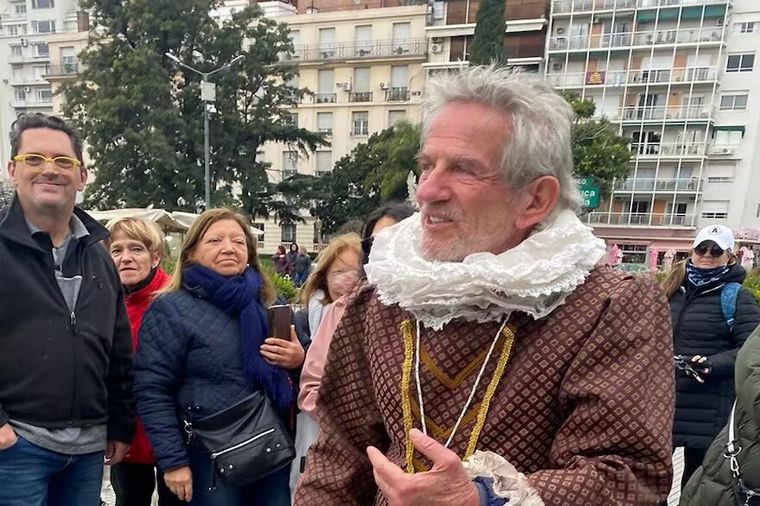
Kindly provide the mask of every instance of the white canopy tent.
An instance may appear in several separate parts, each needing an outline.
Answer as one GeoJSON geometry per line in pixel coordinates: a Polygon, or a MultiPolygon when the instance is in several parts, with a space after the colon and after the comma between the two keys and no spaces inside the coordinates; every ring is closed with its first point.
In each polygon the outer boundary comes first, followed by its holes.
{"type": "MultiPolygon", "coordinates": [[[[130,217],[143,219],[157,223],[165,232],[178,232],[183,233],[187,231],[197,218],[198,214],[177,211],[171,212],[161,209],[127,208],[129,209],[122,209],[102,211],[87,211],[87,213],[95,219],[101,222],[107,222],[113,219],[118,218],[130,217]]],[[[264,232],[254,227],[250,227],[251,231],[260,239],[264,234],[264,232]]]]}

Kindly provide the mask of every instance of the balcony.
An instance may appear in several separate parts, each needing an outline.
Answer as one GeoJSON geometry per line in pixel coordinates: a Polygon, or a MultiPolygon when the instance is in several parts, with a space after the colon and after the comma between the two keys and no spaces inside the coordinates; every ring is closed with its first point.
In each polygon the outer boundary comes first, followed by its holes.
{"type": "Polygon", "coordinates": [[[427,53],[428,42],[426,38],[408,38],[410,39],[366,41],[358,41],[341,43],[301,45],[295,47],[294,53],[281,56],[281,61],[296,62],[312,62],[372,59],[385,58],[424,57],[427,53]]]}
{"type": "MultiPolygon", "coordinates": [[[[568,14],[572,13],[577,14],[587,12],[597,12],[605,10],[617,10],[639,8],[644,8],[692,6],[721,3],[716,0],[554,0],[553,5],[553,10],[554,14],[568,14]]],[[[722,3],[730,3],[730,0],[726,0],[722,3]]]]}
{"type": "Polygon", "coordinates": [[[700,67],[698,68],[684,68],[650,69],[646,70],[636,69],[616,71],[593,71],[570,73],[558,73],[548,74],[547,78],[553,86],[561,88],[580,88],[592,86],[602,86],[615,87],[643,85],[652,85],[672,86],[696,84],[714,84],[718,79],[719,72],[717,67],[700,67]]]}
{"type": "Polygon", "coordinates": [[[410,95],[409,89],[406,87],[393,87],[388,89],[385,93],[385,100],[388,102],[404,102],[409,101],[410,95]]]}
{"type": "Polygon", "coordinates": [[[336,102],[336,93],[317,93],[313,95],[313,102],[319,104],[330,104],[336,102]]]}
{"type": "Polygon", "coordinates": [[[627,179],[616,182],[613,187],[614,192],[643,192],[666,193],[700,193],[702,189],[702,180],[697,178],[627,178],[627,179]]]}
{"type": "Polygon", "coordinates": [[[627,49],[631,47],[643,47],[690,44],[708,44],[723,43],[721,28],[702,29],[696,28],[682,28],[676,29],[613,33],[594,35],[555,36],[550,39],[549,51],[575,51],[616,50],[627,49]]]}
{"type": "Polygon", "coordinates": [[[678,106],[674,107],[662,106],[633,106],[623,107],[619,109],[616,116],[609,119],[614,121],[631,122],[668,121],[682,122],[687,121],[704,122],[712,120],[710,109],[706,107],[694,105],[692,106],[678,106]]]}
{"type": "Polygon", "coordinates": [[[649,213],[634,213],[598,212],[594,211],[582,217],[583,221],[589,224],[596,225],[625,226],[666,227],[679,227],[696,228],[697,215],[693,214],[649,213]]]}
{"type": "Polygon", "coordinates": [[[60,64],[50,65],[46,66],[45,78],[54,77],[73,77],[78,75],[79,69],[78,62],[74,61],[64,62],[60,64]]]}
{"type": "Polygon", "coordinates": [[[630,146],[632,152],[637,156],[639,160],[653,159],[655,160],[665,158],[697,158],[705,156],[706,143],[700,142],[692,142],[688,143],[680,142],[667,142],[659,143],[653,142],[637,143],[633,141],[630,146]]]}
{"type": "Polygon", "coordinates": [[[12,100],[10,104],[12,108],[20,109],[29,108],[48,108],[52,107],[52,98],[48,99],[37,99],[29,98],[21,100],[18,99],[12,100]]]}
{"type": "Polygon", "coordinates": [[[372,102],[372,98],[373,94],[372,92],[367,92],[364,91],[360,92],[349,92],[349,102],[372,102]]]}

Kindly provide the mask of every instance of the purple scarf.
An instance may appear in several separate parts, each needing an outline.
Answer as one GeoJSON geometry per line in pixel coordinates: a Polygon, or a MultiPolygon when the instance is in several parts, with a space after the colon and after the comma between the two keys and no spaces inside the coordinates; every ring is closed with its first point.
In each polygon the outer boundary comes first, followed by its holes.
{"type": "Polygon", "coordinates": [[[260,301],[261,277],[253,268],[247,267],[241,275],[227,277],[200,265],[195,265],[183,270],[183,280],[187,287],[200,287],[206,294],[207,300],[220,309],[239,320],[242,342],[242,354],[243,370],[246,380],[251,384],[266,391],[274,404],[281,409],[289,409],[295,398],[288,373],[280,367],[268,364],[260,352],[260,348],[268,334],[267,314],[260,301]]]}

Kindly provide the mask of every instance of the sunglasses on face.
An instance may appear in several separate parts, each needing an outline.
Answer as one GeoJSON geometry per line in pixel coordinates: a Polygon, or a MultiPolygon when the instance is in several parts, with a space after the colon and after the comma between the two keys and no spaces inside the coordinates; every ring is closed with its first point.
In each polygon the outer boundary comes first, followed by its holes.
{"type": "Polygon", "coordinates": [[[706,245],[698,245],[694,250],[698,255],[703,257],[708,255],[712,257],[717,258],[723,255],[724,251],[723,249],[716,245],[709,247],[706,245]]]}

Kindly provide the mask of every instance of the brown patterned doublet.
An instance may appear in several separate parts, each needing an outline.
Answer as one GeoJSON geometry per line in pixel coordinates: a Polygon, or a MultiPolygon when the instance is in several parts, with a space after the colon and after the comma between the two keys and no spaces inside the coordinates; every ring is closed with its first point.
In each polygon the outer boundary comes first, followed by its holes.
{"type": "MultiPolygon", "coordinates": [[[[527,475],[546,505],[568,506],[656,504],[667,496],[671,483],[671,432],[674,395],[670,317],[665,298],[651,278],[626,276],[608,268],[597,268],[563,305],[539,322],[520,314],[510,320],[518,327],[511,355],[492,402],[476,449],[497,452],[527,475]]],[[[421,427],[414,376],[408,393],[400,390],[405,347],[401,333],[402,321],[415,319],[397,306],[382,306],[369,286],[357,290],[331,344],[318,400],[322,426],[321,436],[308,454],[306,470],[296,495],[296,505],[387,504],[375,485],[365,448],[374,445],[405,469],[402,396],[410,395],[414,427],[421,427]]],[[[439,332],[422,328],[420,377],[429,435],[444,443],[465,403],[499,323],[477,324],[455,320],[439,332]]],[[[481,401],[497,364],[496,355],[491,357],[471,406],[451,444],[451,449],[463,456],[481,401]]],[[[415,469],[422,470],[430,464],[415,453],[415,469]]]]}

